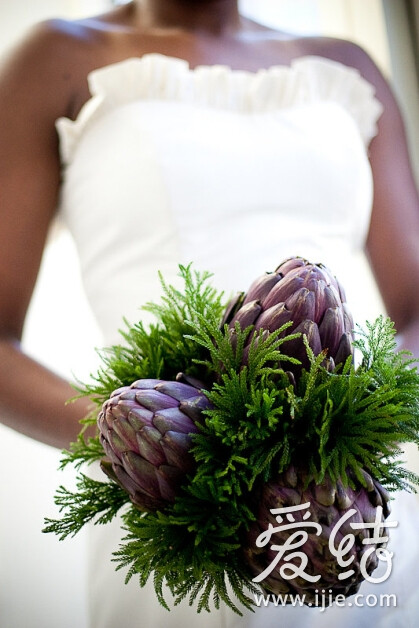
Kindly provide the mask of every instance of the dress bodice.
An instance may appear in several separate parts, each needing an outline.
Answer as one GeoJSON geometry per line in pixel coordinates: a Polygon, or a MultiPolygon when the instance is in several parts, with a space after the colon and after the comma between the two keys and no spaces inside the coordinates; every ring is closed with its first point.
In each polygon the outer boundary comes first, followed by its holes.
{"type": "Polygon", "coordinates": [[[321,57],[304,57],[285,67],[274,67],[254,73],[232,70],[223,66],[204,66],[191,70],[185,61],[153,53],[93,71],[89,77],[92,98],[85,104],[75,122],[65,118],[57,120],[63,165],[61,211],[76,241],[87,295],[108,343],[116,340],[123,315],[133,322],[139,317],[138,308],[145,302],[157,298],[160,289],[156,270],[161,270],[167,279],[174,280],[178,264],[193,261],[196,268],[213,271],[215,284],[228,292],[246,289],[252,279],[267,270],[272,270],[288,255],[300,255],[329,264],[345,286],[345,271],[351,256],[363,247],[369,224],[372,199],[372,180],[367,152],[381,109],[370,85],[355,70],[321,57]]]}

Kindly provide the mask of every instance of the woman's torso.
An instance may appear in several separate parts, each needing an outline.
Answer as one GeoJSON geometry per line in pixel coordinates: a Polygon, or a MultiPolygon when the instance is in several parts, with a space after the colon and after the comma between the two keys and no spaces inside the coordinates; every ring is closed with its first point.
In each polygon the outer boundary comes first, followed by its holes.
{"type": "Polygon", "coordinates": [[[64,169],[61,208],[78,246],[87,294],[108,342],[114,342],[124,314],[132,322],[139,316],[138,307],[159,295],[158,269],[171,281],[175,277],[178,263],[193,262],[197,268],[213,271],[215,284],[228,292],[246,289],[253,277],[275,268],[286,256],[300,255],[329,264],[339,277],[347,269],[349,260],[364,247],[372,201],[372,179],[366,151],[381,109],[370,86],[355,72],[335,62],[317,57],[305,57],[287,66],[277,66],[254,73],[237,71],[224,66],[207,66],[190,69],[186,61],[153,53],[96,70],[89,76],[93,95],[74,122],[65,118],[58,121],[64,169]]]}
{"type": "MultiPolygon", "coordinates": [[[[95,58],[93,66],[101,69],[89,76],[93,99],[81,92],[75,123],[67,118],[58,121],[63,167],[61,210],[74,236],[79,250],[86,291],[104,333],[105,343],[117,341],[123,315],[133,322],[141,315],[137,308],[160,293],[157,271],[161,269],[169,281],[174,279],[178,263],[193,261],[196,267],[213,271],[215,284],[229,291],[246,289],[251,280],[261,272],[272,269],[289,254],[307,255],[328,263],[343,281],[353,273],[352,261],[362,249],[367,234],[372,198],[372,181],[367,150],[380,109],[371,89],[356,73],[336,63],[308,54],[290,67],[291,59],[268,53],[263,67],[272,69],[258,73],[242,59],[243,67],[232,61],[230,68],[209,67],[196,69],[201,63],[207,65],[208,59],[185,56],[191,67],[170,50],[162,50],[154,39],[155,50],[148,39],[147,49],[128,55],[131,60],[95,58]],[[254,70],[245,74],[236,70],[254,70]]],[[[183,607],[173,614],[161,616],[151,591],[140,593],[136,581],[125,587],[122,573],[115,573],[109,554],[118,547],[118,528],[111,527],[92,531],[91,558],[91,599],[96,625],[110,626],[123,617],[124,625],[138,625],[138,617],[152,625],[176,625],[197,619],[193,612],[183,607]],[[113,596],[102,596],[105,590],[113,590],[113,596]]],[[[207,626],[234,625],[234,619],[224,614],[200,619],[207,626]]],[[[239,626],[269,625],[258,612],[256,617],[236,621],[239,626]]],[[[292,609],[290,626],[309,619],[292,609]]],[[[281,49],[291,52],[291,43],[281,49]]]]}

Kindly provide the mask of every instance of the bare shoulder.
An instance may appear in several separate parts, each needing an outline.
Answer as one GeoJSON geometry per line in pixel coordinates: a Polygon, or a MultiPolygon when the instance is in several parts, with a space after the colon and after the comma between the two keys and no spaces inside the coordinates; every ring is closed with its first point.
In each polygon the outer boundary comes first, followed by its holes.
{"type": "Polygon", "coordinates": [[[29,75],[34,69],[39,68],[36,73],[39,78],[45,69],[54,74],[71,61],[76,54],[75,62],[83,52],[80,48],[85,48],[91,38],[91,30],[80,23],[59,19],[52,19],[37,24],[31,28],[24,38],[15,45],[6,56],[2,67],[10,70],[24,72],[29,75]]]}
{"type": "Polygon", "coordinates": [[[385,104],[393,98],[389,84],[377,65],[368,53],[359,45],[351,41],[328,37],[314,37],[305,39],[302,45],[306,47],[310,54],[318,55],[341,63],[347,66],[358,70],[361,76],[367,80],[375,89],[378,98],[385,104]]]}
{"type": "Polygon", "coordinates": [[[360,46],[349,40],[320,36],[303,36],[286,33],[272,29],[266,29],[261,33],[266,34],[267,40],[272,42],[272,47],[273,56],[286,61],[290,61],[305,56],[317,56],[332,60],[354,69],[374,87],[378,97],[384,101],[392,99],[391,89],[386,79],[370,55],[360,46]]]}
{"type": "Polygon", "coordinates": [[[109,48],[110,28],[106,28],[106,23],[98,18],[94,20],[75,20],[53,19],[39,23],[30,29],[26,36],[7,54],[0,67],[0,83],[4,90],[18,98],[21,93],[25,92],[27,100],[31,100],[32,107],[36,107],[38,101],[42,101],[44,114],[50,113],[55,116],[66,115],[71,117],[75,102],[85,99],[87,95],[87,86],[86,77],[90,70],[100,65],[103,52],[109,48]]]}

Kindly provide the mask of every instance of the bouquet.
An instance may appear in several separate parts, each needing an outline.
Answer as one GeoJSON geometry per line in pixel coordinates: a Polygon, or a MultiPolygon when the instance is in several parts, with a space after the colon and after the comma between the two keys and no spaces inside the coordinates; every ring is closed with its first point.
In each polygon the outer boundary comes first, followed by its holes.
{"type": "Polygon", "coordinates": [[[61,513],[60,519],[46,519],[45,531],[58,534],[61,539],[75,534],[88,522],[105,525],[119,513],[125,536],[113,556],[117,568],[126,570],[126,581],[137,575],[141,587],[152,577],[159,602],[169,609],[164,593],[169,590],[177,603],[185,598],[201,612],[224,603],[240,614],[243,608],[253,609],[255,594],[302,594],[305,605],[316,606],[318,590],[328,589],[328,603],[355,594],[364,579],[372,579],[380,558],[391,569],[391,553],[387,551],[390,505],[389,490],[413,488],[419,478],[401,466],[401,442],[419,443],[419,376],[409,353],[396,351],[394,325],[384,316],[355,333],[342,286],[327,268],[295,256],[253,282],[246,294],[240,293],[225,306],[222,295],[209,285],[210,274],[194,271],[191,265],[179,267],[184,286],[183,292],[164,282],[162,302],[144,305],[156,320],[147,328],[140,322],[121,332],[124,341],[101,352],[102,365],[91,383],[77,386],[80,394],[90,396],[97,409],[86,420],[77,441],[63,454],[62,467],[72,463],[79,471],[75,493],[60,486],[55,497],[61,513]],[[82,466],[100,460],[104,481],[97,481],[82,472],[82,466]],[[86,437],[86,427],[97,425],[96,437],[86,437]]]}

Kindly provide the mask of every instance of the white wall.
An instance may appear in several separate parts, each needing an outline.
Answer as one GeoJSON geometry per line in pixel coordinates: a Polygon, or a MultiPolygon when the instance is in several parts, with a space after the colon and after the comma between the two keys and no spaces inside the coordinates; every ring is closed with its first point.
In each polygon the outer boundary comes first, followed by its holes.
{"type": "MultiPolygon", "coordinates": [[[[412,46],[410,16],[406,9],[405,2],[399,5],[389,0],[383,0],[391,53],[391,66],[394,88],[405,119],[412,158],[414,162],[417,183],[419,187],[419,77],[418,73],[419,65],[419,60],[416,56],[416,51],[412,46]]],[[[419,4],[417,1],[415,5],[416,21],[419,21],[419,4]]]]}
{"type": "Polygon", "coordinates": [[[101,13],[109,4],[109,0],[36,0],[0,0],[0,49],[4,49],[16,41],[17,38],[21,37],[30,26],[39,21],[53,17],[66,18],[71,19],[91,14],[101,13]]]}
{"type": "Polygon", "coordinates": [[[371,55],[382,71],[389,75],[390,69],[389,49],[386,36],[384,15],[381,0],[244,0],[240,0],[243,12],[273,27],[288,31],[305,35],[325,34],[329,36],[352,40],[359,44],[371,55]]]}

